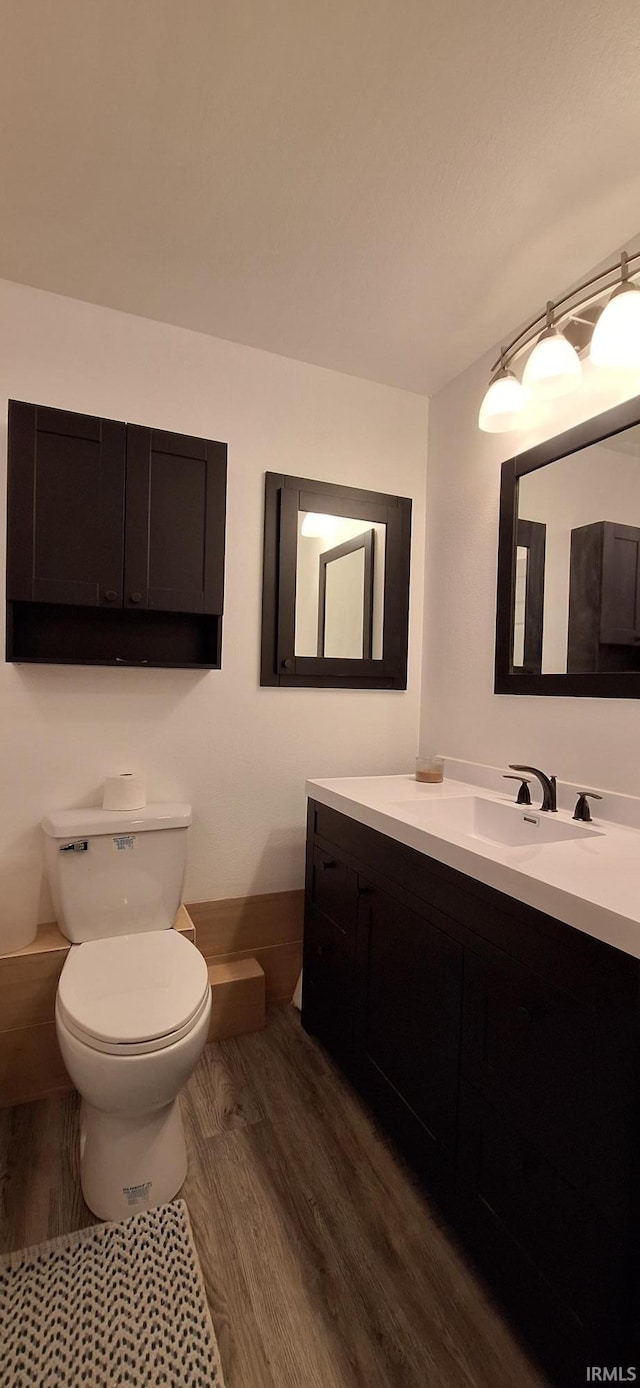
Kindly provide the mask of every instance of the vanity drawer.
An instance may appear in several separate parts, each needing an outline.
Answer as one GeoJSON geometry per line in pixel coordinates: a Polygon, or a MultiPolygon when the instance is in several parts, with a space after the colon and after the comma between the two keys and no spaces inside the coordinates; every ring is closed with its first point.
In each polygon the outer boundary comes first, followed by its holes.
{"type": "Polygon", "coordinates": [[[357,918],[357,875],[330,849],[325,849],[315,845],[313,852],[311,868],[310,900],[316,908],[348,934],[355,933],[357,918]]]}
{"type": "Polygon", "coordinates": [[[505,955],[478,955],[466,949],[464,963],[462,1073],[502,1115],[547,1154],[571,1182],[622,1220],[627,1216],[631,1194],[631,1124],[634,1101],[634,1050],[628,1017],[602,1013],[505,955]]]}
{"type": "MultiPolygon", "coordinates": [[[[488,1277],[524,1329],[538,1345],[547,1345],[553,1369],[561,1362],[569,1346],[574,1356],[586,1355],[590,1347],[613,1345],[621,1351],[629,1281],[624,1234],[604,1216],[599,1214],[536,1147],[508,1124],[469,1085],[461,1087],[457,1196],[458,1217],[468,1242],[480,1255],[488,1277]]],[[[579,1381],[585,1380],[584,1363],[579,1381]]]]}

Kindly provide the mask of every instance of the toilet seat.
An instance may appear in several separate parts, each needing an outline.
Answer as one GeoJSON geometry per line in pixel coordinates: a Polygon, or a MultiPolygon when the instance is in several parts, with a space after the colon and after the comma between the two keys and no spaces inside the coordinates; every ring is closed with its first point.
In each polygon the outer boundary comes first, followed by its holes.
{"type": "Polygon", "coordinates": [[[57,1009],[59,1019],[76,1038],[94,1050],[117,1055],[139,1055],[163,1049],[184,1037],[198,1022],[208,1003],[209,983],[207,966],[200,952],[176,930],[169,929],[91,941],[72,948],[63,968],[58,986],[57,1009]]]}

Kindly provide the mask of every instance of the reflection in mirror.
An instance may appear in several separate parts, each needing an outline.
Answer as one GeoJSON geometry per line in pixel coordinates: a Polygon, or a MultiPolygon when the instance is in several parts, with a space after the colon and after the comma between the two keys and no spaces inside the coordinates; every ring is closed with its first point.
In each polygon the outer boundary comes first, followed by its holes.
{"type": "Polygon", "coordinates": [[[295,656],[319,656],[353,659],[382,659],[384,581],[386,525],[351,518],[300,511],[298,515],[298,537],[296,563],[295,656]]]}
{"type": "Polygon", "coordinates": [[[371,529],[352,538],[320,555],[320,570],[317,655],[321,657],[359,659],[372,657],[373,578],[375,531],[371,529]]]}
{"type": "Polygon", "coordinates": [[[546,525],[541,523],[520,518],[517,522],[513,648],[513,668],[524,670],[530,673],[539,673],[541,669],[546,525]]]}
{"type": "Polygon", "coordinates": [[[523,552],[520,529],[525,521],[539,527],[544,535],[542,568],[543,602],[542,606],[541,673],[640,672],[640,426],[635,426],[519,477],[517,503],[518,526],[515,565],[515,609],[512,650],[513,668],[536,669],[527,657],[527,600],[534,551],[523,552]]]}
{"type": "Polygon", "coordinates": [[[525,610],[527,579],[527,565],[528,551],[524,545],[518,545],[516,551],[515,586],[513,648],[513,666],[521,668],[524,664],[525,610]]]}

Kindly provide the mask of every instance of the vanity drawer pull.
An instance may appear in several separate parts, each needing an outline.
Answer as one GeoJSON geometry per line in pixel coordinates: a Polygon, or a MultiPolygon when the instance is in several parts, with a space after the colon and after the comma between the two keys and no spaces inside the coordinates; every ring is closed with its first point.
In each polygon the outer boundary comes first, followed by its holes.
{"type": "Polygon", "coordinates": [[[534,1004],[529,1006],[525,1004],[519,1004],[517,1008],[518,1015],[529,1025],[545,1019],[549,1014],[549,1009],[542,1004],[534,1004]]]}
{"type": "Polygon", "coordinates": [[[337,868],[338,864],[337,864],[336,860],[321,860],[319,864],[320,870],[324,872],[328,870],[337,868]]]}

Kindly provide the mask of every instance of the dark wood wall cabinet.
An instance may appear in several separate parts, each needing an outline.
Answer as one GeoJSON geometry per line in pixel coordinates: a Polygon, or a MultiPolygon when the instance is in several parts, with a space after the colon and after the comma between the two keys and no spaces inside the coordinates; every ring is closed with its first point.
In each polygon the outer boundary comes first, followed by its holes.
{"type": "Polygon", "coordinates": [[[318,803],[309,802],[302,1022],[335,1057],[437,1201],[516,1327],[557,1385],[584,1385],[589,1365],[638,1364],[640,1220],[639,1049],[640,962],[418,853],[318,803]]]}
{"type": "Polygon", "coordinates": [[[221,665],[227,454],[226,444],[10,400],[8,436],[7,605],[7,657],[8,661],[173,666],[217,668],[221,665]]]}

